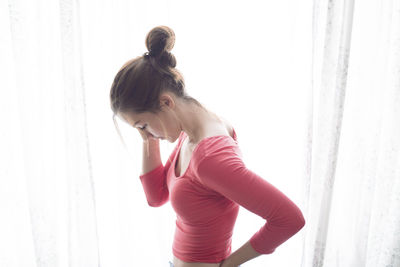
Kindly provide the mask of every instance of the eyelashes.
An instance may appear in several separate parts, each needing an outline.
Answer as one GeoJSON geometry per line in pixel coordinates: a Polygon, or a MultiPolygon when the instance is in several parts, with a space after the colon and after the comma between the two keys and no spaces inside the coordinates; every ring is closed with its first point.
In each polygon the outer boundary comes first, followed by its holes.
{"type": "Polygon", "coordinates": [[[147,125],[145,125],[141,128],[139,129],[144,130],[145,129],[147,125]]]}

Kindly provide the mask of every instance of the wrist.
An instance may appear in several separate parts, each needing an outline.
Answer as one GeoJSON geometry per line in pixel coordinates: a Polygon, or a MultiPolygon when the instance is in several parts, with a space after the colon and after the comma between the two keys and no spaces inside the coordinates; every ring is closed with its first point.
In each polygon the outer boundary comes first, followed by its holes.
{"type": "Polygon", "coordinates": [[[234,263],[232,259],[229,255],[229,257],[225,259],[220,263],[219,267],[236,267],[240,265],[236,264],[235,265],[235,261],[234,263]]]}
{"type": "Polygon", "coordinates": [[[147,139],[143,139],[143,143],[150,144],[159,144],[159,139],[149,138],[147,139]]]}

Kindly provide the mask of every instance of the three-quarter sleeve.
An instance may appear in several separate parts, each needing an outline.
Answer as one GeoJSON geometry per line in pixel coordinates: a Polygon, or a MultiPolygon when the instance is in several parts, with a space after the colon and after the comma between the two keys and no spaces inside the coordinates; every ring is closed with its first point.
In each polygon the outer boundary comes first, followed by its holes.
{"type": "Polygon", "coordinates": [[[275,249],[299,231],[305,224],[305,220],[301,211],[287,196],[267,181],[254,172],[248,169],[242,160],[240,151],[238,146],[232,142],[222,143],[223,145],[212,149],[199,160],[197,167],[197,171],[198,179],[207,187],[217,192],[250,211],[264,218],[266,222],[249,240],[252,247],[261,254],[269,254],[275,251],[275,249]]]}
{"type": "Polygon", "coordinates": [[[141,182],[146,196],[147,201],[149,206],[153,207],[157,207],[161,206],[166,203],[169,199],[169,193],[166,181],[166,175],[173,159],[177,151],[178,146],[177,144],[169,157],[166,164],[160,164],[152,170],[139,176],[141,182]]]}

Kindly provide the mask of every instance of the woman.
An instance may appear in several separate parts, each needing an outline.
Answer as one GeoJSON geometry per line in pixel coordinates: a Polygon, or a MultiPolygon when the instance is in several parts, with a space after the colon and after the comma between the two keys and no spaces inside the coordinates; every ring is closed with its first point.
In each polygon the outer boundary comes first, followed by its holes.
{"type": "Polygon", "coordinates": [[[180,267],[236,267],[245,262],[262,254],[270,254],[281,244],[295,234],[306,224],[301,211],[292,201],[279,190],[244,165],[235,130],[227,121],[220,118],[195,99],[186,94],[183,76],[176,68],[176,59],[170,51],[174,47],[175,37],[174,32],[167,26],[159,26],[154,28],[146,36],[146,46],[149,51],[123,65],[114,79],[110,93],[111,107],[115,116],[137,129],[143,139],[143,164],[140,178],[149,206],[159,207],[169,200],[177,215],[174,241],[172,246],[173,258],[169,266],[180,267]],[[240,205],[268,221],[237,251],[231,254],[231,240],[240,205]],[[173,143],[178,142],[165,165],[161,161],[159,145],[159,139],[173,143]]]}

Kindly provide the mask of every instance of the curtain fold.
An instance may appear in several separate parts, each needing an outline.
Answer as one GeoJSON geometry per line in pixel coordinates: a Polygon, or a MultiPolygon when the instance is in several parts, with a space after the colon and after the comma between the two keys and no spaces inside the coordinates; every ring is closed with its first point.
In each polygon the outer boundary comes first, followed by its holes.
{"type": "Polygon", "coordinates": [[[14,189],[20,193],[4,203],[21,205],[13,208],[9,206],[10,212],[19,212],[13,217],[5,215],[4,219],[9,218],[11,224],[18,223],[10,234],[18,236],[15,249],[16,256],[12,258],[3,253],[0,266],[98,266],[98,245],[95,202],[90,158],[83,76],[80,41],[79,8],[77,1],[8,1],[2,1],[2,44],[8,45],[1,64],[7,81],[6,86],[2,88],[2,113],[9,125],[5,124],[1,132],[10,134],[1,138],[8,149],[2,149],[2,158],[6,159],[9,152],[19,157],[5,165],[19,175],[2,175],[2,182],[6,188],[11,184],[16,183],[14,189]]]}
{"type": "Polygon", "coordinates": [[[400,57],[400,6],[398,1],[314,1],[313,48],[313,105],[309,133],[309,152],[310,164],[307,185],[308,194],[307,211],[308,224],[303,257],[303,266],[400,266],[400,240],[399,229],[400,221],[399,199],[400,161],[399,156],[400,102],[400,57]]]}
{"type": "Polygon", "coordinates": [[[334,193],[339,148],[341,135],[345,98],[347,87],[348,70],[352,28],[354,1],[314,1],[313,38],[312,98],[311,105],[311,120],[308,136],[312,136],[309,143],[308,156],[310,163],[307,175],[308,194],[307,207],[309,221],[304,251],[306,256],[303,263],[307,266],[323,266],[327,243],[327,237],[330,225],[331,210],[334,193]]]}

